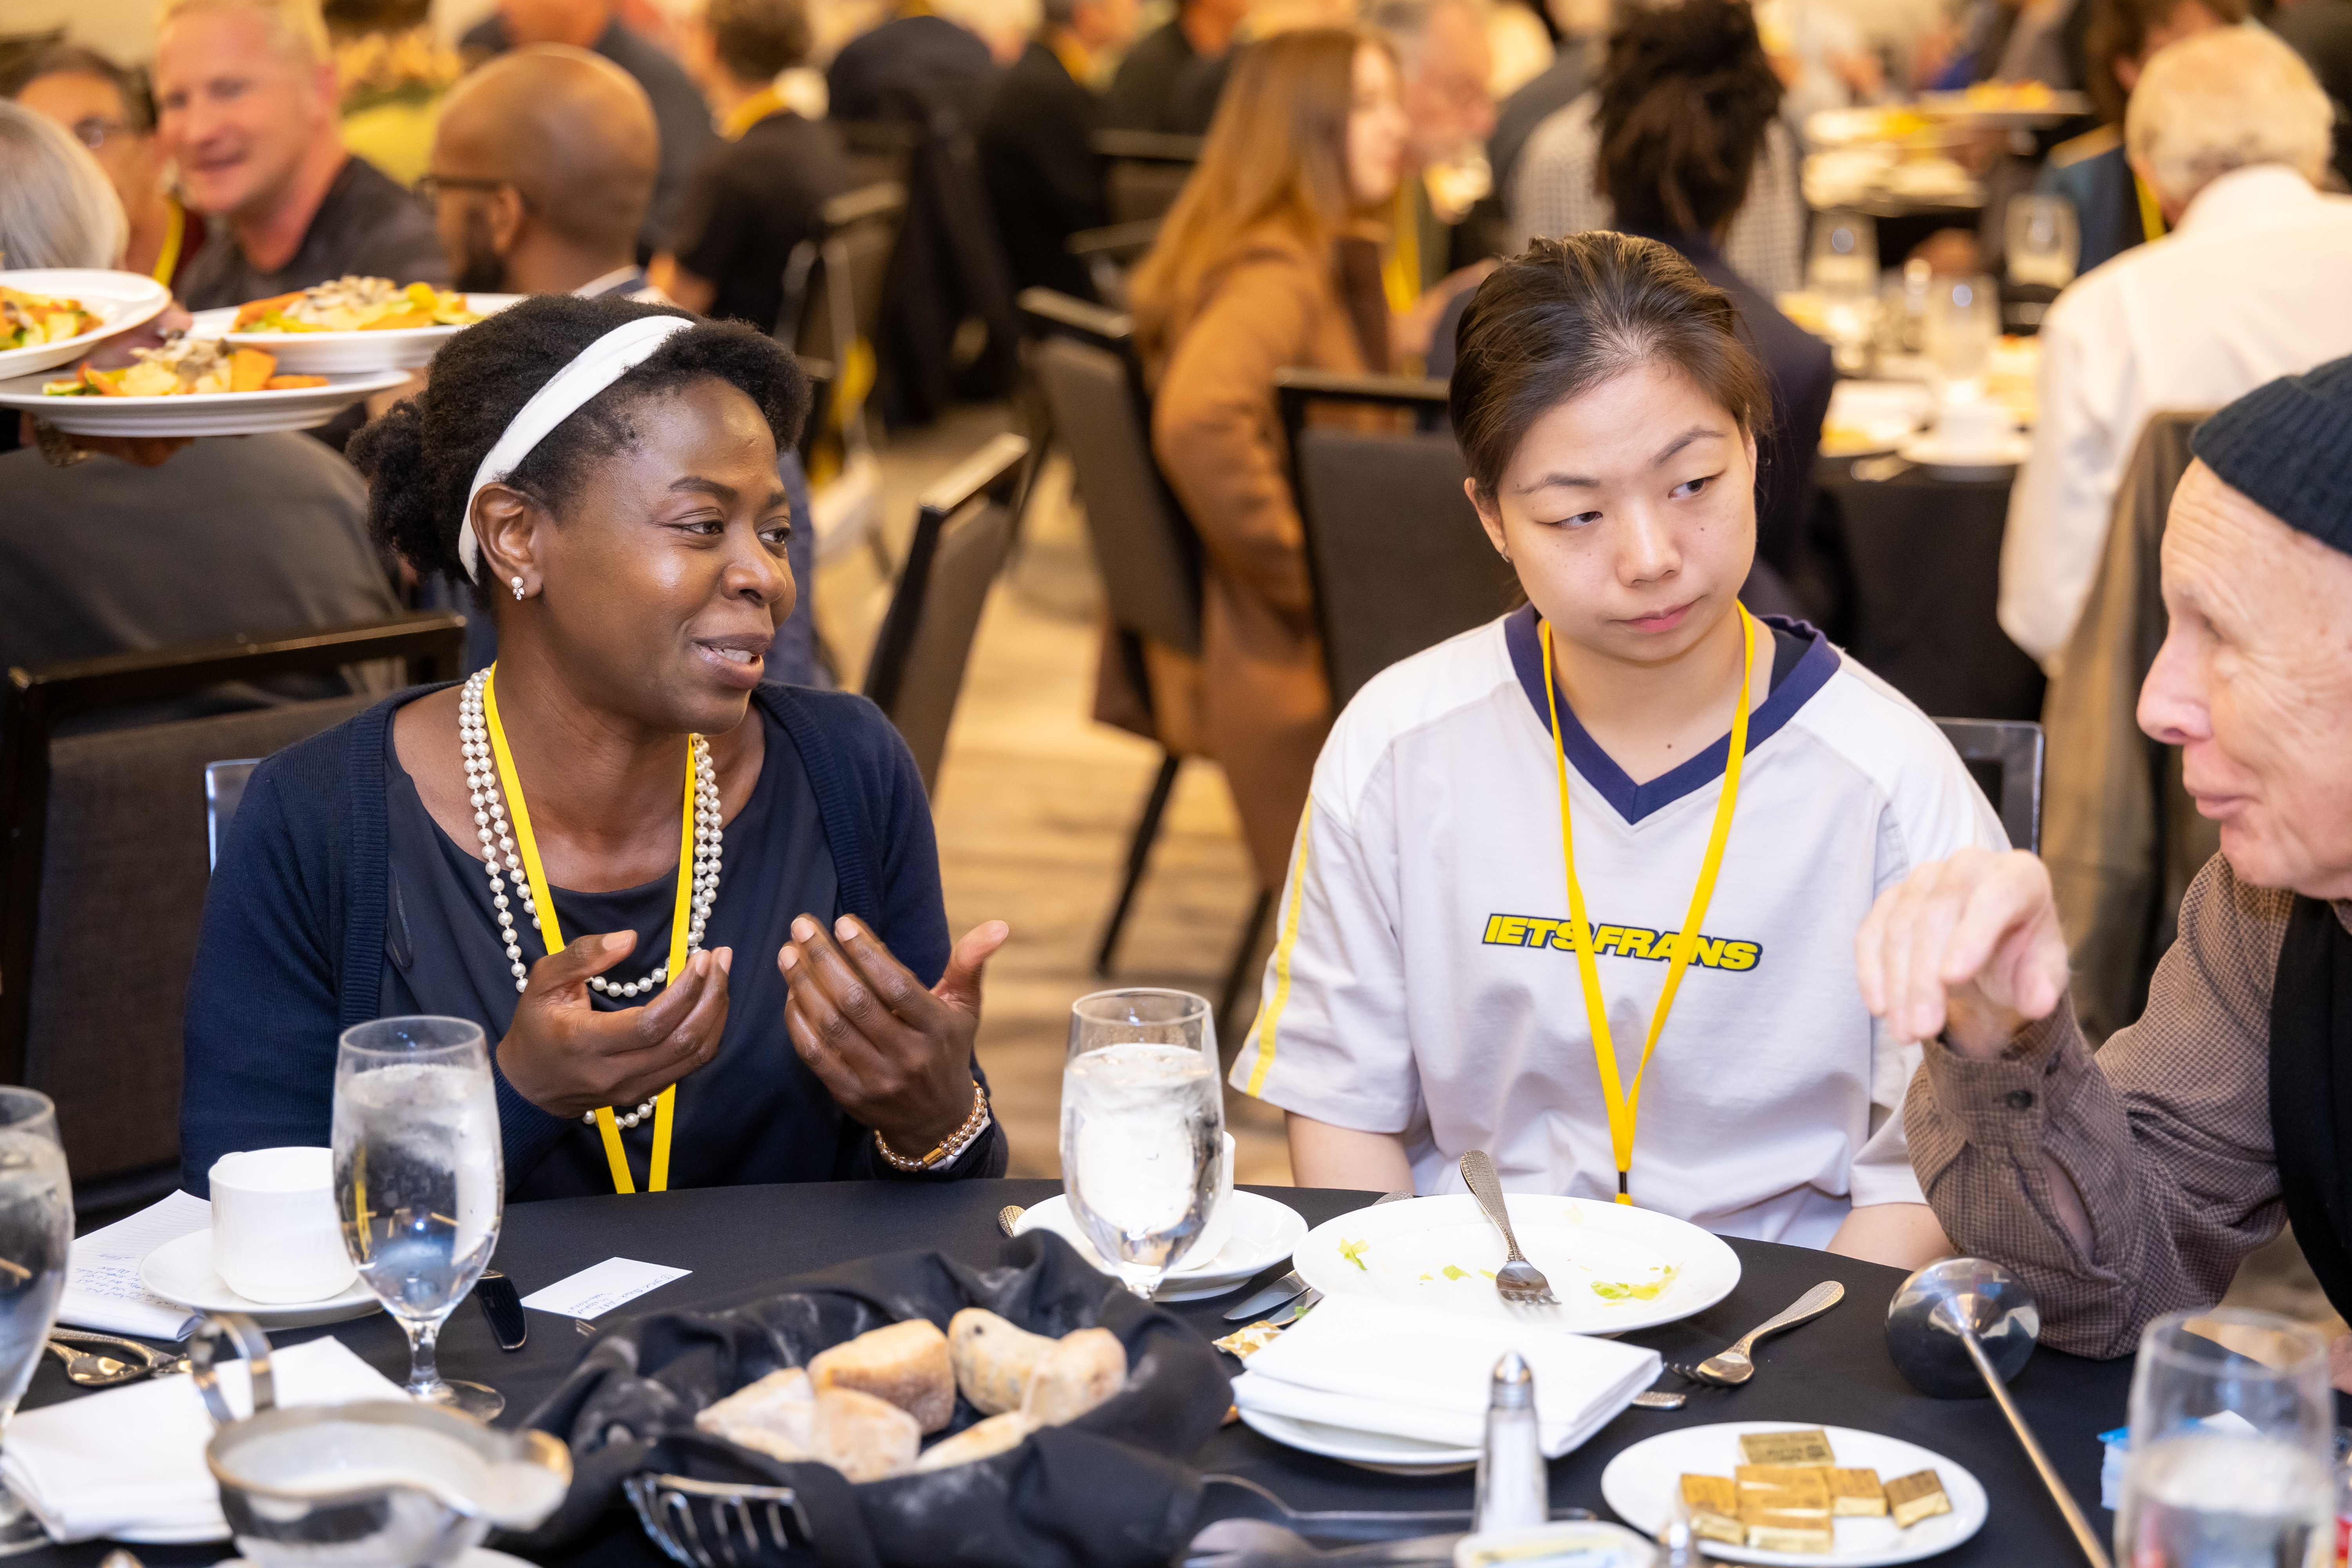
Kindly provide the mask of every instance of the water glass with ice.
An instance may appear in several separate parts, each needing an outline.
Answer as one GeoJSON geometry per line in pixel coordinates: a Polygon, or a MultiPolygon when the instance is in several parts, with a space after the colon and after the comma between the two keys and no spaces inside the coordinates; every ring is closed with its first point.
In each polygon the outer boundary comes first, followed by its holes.
{"type": "Polygon", "coordinates": [[[1096,1249],[1132,1292],[1148,1300],[1206,1225],[1217,1195],[1223,1131],[1223,1107],[1213,1010],[1205,998],[1176,990],[1125,989],[1093,994],[1074,1003],[1062,1094],[1061,1149],[1064,1181],[1073,1215],[1096,1249]]]}
{"type": "Polygon", "coordinates": [[[2315,1568],[2335,1563],[2332,1404],[2324,1337],[2307,1326],[2266,1312],[2223,1309],[2159,1317],[2142,1335],[2130,1400],[2130,1447],[2116,1535],[2116,1561],[2135,1568],[2315,1568]]]}
{"type": "Polygon", "coordinates": [[[361,1280],[407,1331],[413,1353],[408,1393],[489,1420],[504,1407],[504,1397],[485,1385],[443,1380],[436,1370],[435,1347],[439,1327],[476,1284],[495,1248],[503,1214],[503,1162],[492,1079],[483,1030],[468,1020],[431,1016],[383,1018],[347,1030],[341,1037],[333,1092],[332,1135],[335,1204],[343,1242],[361,1280]]]}
{"type": "MultiPolygon", "coordinates": [[[[54,1322],[66,1277],[74,1224],[70,1185],[51,1100],[34,1089],[0,1086],[0,1436],[26,1390],[54,1322]]],[[[14,1496],[0,1491],[0,1556],[50,1545],[37,1520],[14,1496]]]]}

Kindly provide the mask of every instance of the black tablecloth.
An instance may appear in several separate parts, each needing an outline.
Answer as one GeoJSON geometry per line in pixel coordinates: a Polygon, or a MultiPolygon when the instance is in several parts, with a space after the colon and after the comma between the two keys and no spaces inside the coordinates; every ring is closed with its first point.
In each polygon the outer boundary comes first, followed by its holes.
{"type": "Polygon", "coordinates": [[[1940,479],[1917,467],[1878,483],[1854,479],[1850,461],[1823,459],[1817,472],[1829,538],[1821,542],[1843,567],[1841,629],[1851,653],[1933,717],[2039,721],[2045,682],[2038,666],[2001,631],[1997,619],[2000,556],[2010,489],[2008,479],[1976,481],[1940,479]]]}
{"type": "MultiPolygon", "coordinates": [[[[1794,1420],[1864,1428],[1932,1447],[1975,1472],[1994,1500],[1990,1521],[1971,1542],[1938,1561],[1952,1565],[2067,1563],[2074,1552],[2063,1522],[1990,1399],[1942,1403],[1914,1393],[1896,1374],[1883,1347],[1884,1310],[1902,1276],[1891,1269],[1799,1248],[1733,1240],[1744,1270],[1738,1288],[1715,1308],[1678,1323],[1628,1337],[1678,1361],[1710,1354],[1825,1278],[1843,1280],[1849,1294],[1829,1315],[1762,1346],[1754,1383],[1737,1391],[1695,1390],[1683,1412],[1627,1411],[1551,1468],[1553,1505],[1606,1511],[1598,1481],[1607,1459],[1630,1444],[1673,1426],[1745,1419],[1794,1420]]],[[[932,1185],[852,1184],[751,1187],[552,1201],[510,1206],[495,1260],[525,1294],[615,1255],[694,1271],[635,1300],[623,1312],[730,1305],[767,1293],[780,1279],[880,1252],[930,1248],[979,1264],[999,1259],[998,1207],[1039,1203],[1060,1189],[1046,1181],[976,1181],[932,1185]]],[[[1471,1474],[1421,1479],[1379,1475],[1279,1447],[1236,1424],[1223,1428],[1195,1458],[1201,1469],[1244,1475],[1270,1488],[1296,1508],[1469,1508],[1471,1474]]],[[[2014,1390],[2056,1465],[2105,1536],[2113,1523],[2099,1509],[2100,1431],[2123,1424],[2131,1363],[2093,1363],[2042,1349],[2015,1381],[2014,1390]]],[[[567,1318],[532,1311],[528,1347],[510,1355],[497,1351],[478,1310],[467,1303],[452,1317],[440,1343],[444,1374],[494,1384],[510,1401],[502,1425],[516,1425],[557,1384],[586,1342],[567,1318]]],[[[405,1375],[405,1341],[391,1319],[379,1315],[325,1330],[274,1335],[283,1344],[331,1331],[396,1381],[405,1375]]],[[[562,1561],[562,1568],[654,1568],[666,1563],[628,1516],[615,1514],[611,1530],[562,1561]]],[[[1277,1187],[1261,1190],[1317,1223],[1370,1204],[1370,1194],[1277,1187]]],[[[139,1548],[149,1568],[212,1565],[226,1554],[220,1545],[139,1548]]],[[[25,1568],[89,1568],[108,1549],[99,1542],[21,1556],[25,1568]]],[[[75,1394],[54,1358],[45,1358],[25,1403],[36,1406],[75,1394]]],[[[1175,1309],[1213,1336],[1226,1331],[1217,1311],[1240,1293],[1175,1309]]]]}

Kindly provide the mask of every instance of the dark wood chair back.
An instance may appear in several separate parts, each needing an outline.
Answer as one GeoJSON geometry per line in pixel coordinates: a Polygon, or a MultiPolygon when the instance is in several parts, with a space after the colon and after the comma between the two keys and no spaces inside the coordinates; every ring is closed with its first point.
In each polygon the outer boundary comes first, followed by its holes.
{"type": "Polygon", "coordinates": [[[2046,747],[2042,725],[2034,721],[1940,719],[1935,721],[1994,805],[2011,847],[2039,852],[2046,747]]]}

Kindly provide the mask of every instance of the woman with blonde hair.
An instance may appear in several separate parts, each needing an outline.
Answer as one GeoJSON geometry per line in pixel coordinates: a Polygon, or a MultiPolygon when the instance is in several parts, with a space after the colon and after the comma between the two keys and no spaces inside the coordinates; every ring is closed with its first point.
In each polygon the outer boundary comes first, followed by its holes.
{"type": "Polygon", "coordinates": [[[1373,216],[1390,203],[1400,177],[1407,131],[1393,57],[1384,43],[1349,29],[1308,29],[1267,38],[1245,51],[1223,98],[1198,167],[1131,285],[1139,343],[1154,386],[1153,444],[1162,468],[1204,542],[1202,732],[1208,752],[1224,767],[1261,885],[1279,887],[1318,752],[1331,721],[1297,509],[1287,482],[1273,375],[1288,365],[1353,374],[1386,369],[1389,326],[1373,216]]]}

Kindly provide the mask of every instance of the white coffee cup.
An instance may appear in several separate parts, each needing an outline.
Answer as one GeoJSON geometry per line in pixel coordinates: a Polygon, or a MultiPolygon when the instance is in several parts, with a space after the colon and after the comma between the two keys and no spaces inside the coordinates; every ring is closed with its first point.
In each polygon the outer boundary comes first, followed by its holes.
{"type": "Polygon", "coordinates": [[[1215,1259],[1231,1237],[1234,1216],[1234,1194],[1236,1142],[1229,1132],[1222,1134],[1223,1142],[1216,1194],[1207,1220],[1186,1251],[1173,1268],[1215,1259]]]}
{"type": "Polygon", "coordinates": [[[1965,453],[1999,451],[2014,433],[2014,422],[2004,405],[1988,399],[1949,400],[1939,407],[1935,434],[1952,451],[1965,453]]]}
{"type": "Polygon", "coordinates": [[[317,1302],[341,1293],[357,1277],[341,1238],[332,1195],[332,1150],[322,1147],[286,1147],[224,1154],[210,1170],[214,1271],[237,1294],[259,1304],[317,1302]]]}

